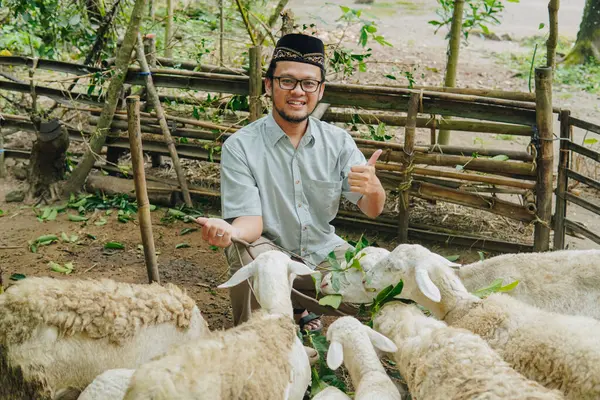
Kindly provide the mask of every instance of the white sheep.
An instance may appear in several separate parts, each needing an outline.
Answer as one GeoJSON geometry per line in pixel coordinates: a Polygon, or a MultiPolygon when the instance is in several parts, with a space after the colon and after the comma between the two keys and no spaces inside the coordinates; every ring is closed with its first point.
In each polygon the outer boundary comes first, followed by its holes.
{"type": "Polygon", "coordinates": [[[76,400],[116,400],[123,399],[132,377],[135,371],[134,369],[111,369],[101,374],[93,380],[91,384],[87,386],[76,400]]]}
{"type": "Polygon", "coordinates": [[[527,379],[512,368],[480,337],[464,329],[449,327],[443,322],[425,316],[417,306],[404,304],[400,302],[392,302],[383,306],[374,319],[374,329],[391,339],[398,346],[398,351],[393,355],[397,368],[408,384],[412,399],[417,400],[501,399],[524,400],[559,400],[565,398],[560,391],[548,389],[533,381],[527,379]]]}
{"type": "Polygon", "coordinates": [[[524,302],[546,310],[563,314],[589,316],[600,320],[600,250],[565,250],[550,252],[509,254],[501,255],[460,267],[457,274],[465,286],[471,292],[487,286],[496,279],[503,279],[505,284],[519,280],[518,286],[507,294],[524,302]]]}
{"type": "Polygon", "coordinates": [[[350,400],[352,398],[339,389],[333,386],[328,386],[315,395],[311,400],[350,400]]]}
{"type": "Polygon", "coordinates": [[[396,345],[386,337],[363,324],[354,317],[345,316],[337,319],[330,325],[327,331],[327,339],[330,343],[327,355],[327,365],[333,370],[339,368],[343,361],[347,368],[355,389],[355,400],[375,399],[380,400],[401,400],[400,393],[384,369],[374,348],[387,352],[393,352],[397,351],[396,345]]]}
{"type": "Polygon", "coordinates": [[[166,355],[143,365],[134,372],[125,400],[155,399],[246,399],[302,399],[310,381],[310,367],[307,354],[297,334],[297,327],[293,320],[293,312],[291,300],[291,288],[295,276],[312,274],[316,272],[279,251],[269,251],[259,255],[253,262],[241,268],[225,283],[218,288],[228,288],[249,280],[256,298],[262,309],[253,313],[249,321],[226,331],[212,333],[209,338],[188,342],[172,350],[166,355]]]}
{"type": "MultiPolygon", "coordinates": [[[[559,314],[541,310],[501,293],[493,294],[483,300],[469,293],[451,268],[423,246],[403,244],[394,249],[386,259],[381,261],[377,268],[383,270],[396,281],[403,280],[404,286],[401,296],[414,301],[428,309],[438,318],[452,326],[466,329],[482,337],[506,361],[517,371],[551,389],[560,389],[569,399],[600,399],[600,338],[597,334],[600,330],[600,322],[592,318],[559,314]]],[[[373,285],[382,285],[378,280],[384,275],[375,274],[370,278],[373,285]]]]}
{"type": "MultiPolygon", "coordinates": [[[[323,276],[320,288],[321,292],[327,294],[342,294],[345,301],[356,303],[368,303],[375,297],[372,292],[367,292],[362,283],[364,275],[360,270],[353,268],[346,269],[346,264],[344,261],[341,266],[346,271],[337,273],[339,287],[336,292],[332,281],[333,273],[329,272],[323,276]],[[346,291],[352,291],[351,298],[345,298],[346,291]]],[[[358,259],[362,269],[366,272],[370,270],[381,260],[388,256],[390,252],[384,248],[368,246],[364,248],[356,254],[354,258],[358,259]]]]}
{"type": "Polygon", "coordinates": [[[0,296],[0,394],[0,398],[28,398],[45,399],[81,391],[105,370],[119,368],[134,368],[169,349],[171,345],[202,337],[209,332],[207,324],[191,298],[174,285],[140,285],[121,283],[106,279],[100,281],[84,280],[65,280],[31,277],[16,283],[0,296]]]}

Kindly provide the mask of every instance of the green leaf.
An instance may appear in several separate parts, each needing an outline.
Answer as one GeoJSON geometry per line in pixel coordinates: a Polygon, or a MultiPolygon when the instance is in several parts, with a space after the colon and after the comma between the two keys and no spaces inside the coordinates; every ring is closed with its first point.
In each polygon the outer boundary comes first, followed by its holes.
{"type": "Polygon", "coordinates": [[[514,289],[518,286],[519,282],[518,280],[515,281],[505,286],[503,286],[498,289],[498,292],[506,292],[510,291],[514,289]]]}
{"type": "Polygon", "coordinates": [[[70,242],[69,238],[63,231],[61,234],[61,239],[65,242],[70,242]]]}
{"type": "Polygon", "coordinates": [[[386,78],[394,80],[398,80],[397,79],[394,75],[387,74],[383,76],[387,77],[386,78]]]}
{"type": "Polygon", "coordinates": [[[4,214],[4,212],[1,208],[0,210],[0,216],[1,218],[4,214]]]}
{"type": "Polygon", "coordinates": [[[89,218],[84,216],[71,214],[68,214],[68,217],[69,221],[76,222],[83,222],[88,220],[89,218]]]}
{"type": "Polygon", "coordinates": [[[457,261],[460,257],[460,255],[450,255],[445,257],[448,261],[452,262],[457,261]]]}
{"type": "Polygon", "coordinates": [[[106,224],[107,222],[106,218],[102,217],[100,217],[99,220],[94,223],[97,226],[102,226],[106,224]]]}
{"type": "Polygon", "coordinates": [[[377,32],[377,27],[371,24],[369,25],[365,25],[367,33],[373,33],[377,32]]]}
{"type": "Polygon", "coordinates": [[[320,293],[320,289],[322,281],[322,274],[320,273],[316,274],[311,275],[315,288],[315,293],[318,295],[320,293]]]}
{"type": "Polygon", "coordinates": [[[344,14],[348,13],[349,11],[350,13],[350,8],[346,6],[340,6],[341,9],[344,14]]]}
{"type": "Polygon", "coordinates": [[[503,280],[504,279],[501,278],[494,280],[491,284],[483,288],[476,290],[473,294],[481,298],[486,297],[495,292],[501,287],[502,287],[503,280]]]}
{"type": "Polygon", "coordinates": [[[157,209],[158,207],[156,205],[150,204],[149,206],[149,210],[152,211],[158,210],[157,209]]]}
{"type": "Polygon", "coordinates": [[[114,241],[110,241],[112,242],[107,242],[104,247],[106,249],[123,249],[125,248],[124,244],[114,241]]]}
{"type": "Polygon", "coordinates": [[[592,145],[598,143],[598,140],[594,138],[589,138],[585,140],[584,139],[584,144],[592,145]]]}
{"type": "Polygon", "coordinates": [[[540,23],[538,29],[540,30],[544,28],[545,26],[545,24],[544,23],[540,23]]]}
{"type": "Polygon", "coordinates": [[[91,239],[94,240],[98,239],[97,238],[95,235],[87,233],[86,236],[91,239]]]}
{"type": "Polygon", "coordinates": [[[9,279],[15,281],[17,281],[22,280],[26,278],[26,275],[24,274],[17,273],[13,273],[10,277],[9,279]]]}
{"type": "Polygon", "coordinates": [[[57,263],[52,261],[51,260],[48,264],[48,265],[52,271],[62,273],[68,274],[73,270],[67,269],[69,268],[64,267],[57,263]]]}
{"type": "Polygon", "coordinates": [[[336,309],[339,307],[342,301],[342,295],[336,294],[332,294],[334,295],[329,295],[325,296],[320,299],[319,300],[319,305],[332,307],[336,309]]]}
{"type": "Polygon", "coordinates": [[[490,158],[492,159],[490,160],[505,161],[509,159],[509,157],[508,156],[500,154],[490,158]]]}
{"type": "Polygon", "coordinates": [[[212,245],[208,247],[210,248],[209,249],[215,252],[220,250],[220,247],[212,245]]]}
{"type": "Polygon", "coordinates": [[[182,236],[188,234],[192,232],[198,231],[198,229],[196,228],[185,228],[181,230],[180,235],[182,236]]]}
{"type": "Polygon", "coordinates": [[[180,243],[175,246],[176,249],[184,248],[187,248],[192,247],[187,243],[180,243]]]}
{"type": "Polygon", "coordinates": [[[339,279],[340,272],[334,271],[332,272],[331,273],[331,281],[332,287],[335,292],[339,292],[340,288],[340,284],[339,279]]]}
{"type": "Polygon", "coordinates": [[[462,165],[457,165],[455,166],[456,170],[460,171],[464,170],[464,166],[462,165]]]}
{"type": "Polygon", "coordinates": [[[48,242],[48,241],[52,242],[53,241],[57,241],[58,239],[59,238],[55,235],[51,234],[47,235],[43,235],[39,237],[34,241],[37,243],[48,242]]]}

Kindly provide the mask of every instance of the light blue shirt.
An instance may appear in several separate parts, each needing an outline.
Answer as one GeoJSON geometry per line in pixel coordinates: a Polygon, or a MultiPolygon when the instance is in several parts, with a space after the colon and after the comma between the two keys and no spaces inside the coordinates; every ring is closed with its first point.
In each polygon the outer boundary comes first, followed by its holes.
{"type": "Polygon", "coordinates": [[[334,228],[330,223],[337,215],[341,194],[356,205],[362,194],[350,192],[347,175],[353,165],[366,165],[366,160],[349,133],[338,127],[310,117],[307,130],[296,149],[276,122],[271,113],[241,129],[226,140],[222,148],[221,163],[221,192],[222,218],[230,220],[240,216],[263,216],[263,235],[282,247],[308,259],[316,265],[323,261],[330,252],[345,241],[336,234],[334,228]]]}

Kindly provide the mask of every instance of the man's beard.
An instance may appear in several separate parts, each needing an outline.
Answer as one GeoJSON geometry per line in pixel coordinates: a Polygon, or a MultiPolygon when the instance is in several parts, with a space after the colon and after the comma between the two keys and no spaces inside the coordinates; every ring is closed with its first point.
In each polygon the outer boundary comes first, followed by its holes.
{"type": "Polygon", "coordinates": [[[314,109],[304,115],[300,116],[293,116],[286,113],[282,110],[277,107],[273,101],[273,107],[275,111],[279,114],[281,118],[288,122],[293,123],[299,123],[305,121],[311,115],[314,110],[314,109]]]}

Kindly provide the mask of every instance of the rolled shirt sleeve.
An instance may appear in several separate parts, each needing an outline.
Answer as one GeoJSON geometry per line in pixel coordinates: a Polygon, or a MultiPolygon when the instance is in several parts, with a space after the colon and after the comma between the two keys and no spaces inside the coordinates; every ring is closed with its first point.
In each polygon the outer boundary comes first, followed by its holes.
{"type": "Polygon", "coordinates": [[[367,161],[362,152],[357,147],[355,142],[350,135],[346,131],[346,136],[344,142],[344,146],[340,155],[340,157],[342,168],[342,178],[343,182],[342,187],[342,195],[349,201],[356,205],[363,195],[360,193],[351,192],[348,180],[348,175],[352,166],[359,165],[366,165],[367,161]]]}
{"type": "Polygon", "coordinates": [[[222,149],[220,169],[221,175],[221,197],[222,219],[228,219],[243,216],[262,216],[260,196],[256,181],[241,151],[234,146],[238,143],[230,139],[224,143],[222,149]]]}

